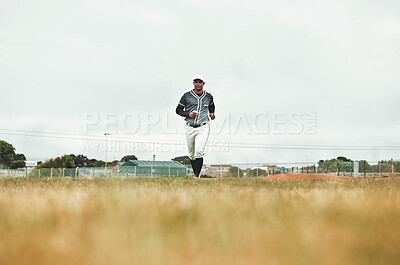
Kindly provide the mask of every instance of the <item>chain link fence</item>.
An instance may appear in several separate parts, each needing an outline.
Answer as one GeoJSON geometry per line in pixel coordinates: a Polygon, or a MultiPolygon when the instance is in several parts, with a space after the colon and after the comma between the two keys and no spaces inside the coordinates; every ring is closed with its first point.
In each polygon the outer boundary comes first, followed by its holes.
{"type": "Polygon", "coordinates": [[[265,177],[279,174],[294,173],[322,174],[340,176],[364,178],[389,177],[400,177],[400,161],[362,161],[326,161],[303,163],[262,163],[252,164],[248,163],[244,164],[236,164],[212,165],[203,167],[202,173],[211,177],[265,177]]]}
{"type": "MultiPolygon", "coordinates": [[[[216,164],[204,165],[202,169],[202,176],[207,177],[265,177],[279,174],[294,173],[322,174],[351,177],[365,178],[388,177],[400,177],[400,161],[378,161],[374,162],[361,160],[363,161],[345,161],[341,162],[333,161],[326,161],[303,163],[250,163],[228,164],[216,164]]],[[[120,169],[110,168],[92,168],[86,167],[78,168],[37,168],[3,169],[0,170],[0,177],[24,177],[28,178],[57,177],[84,178],[103,177],[149,177],[172,176],[181,176],[192,175],[193,173],[190,164],[180,168],[172,167],[151,166],[145,167],[124,167],[120,169]]]]}
{"type": "Polygon", "coordinates": [[[131,167],[126,167],[119,169],[101,167],[101,168],[90,167],[64,168],[33,168],[11,169],[4,169],[0,170],[0,177],[24,177],[28,178],[57,177],[86,178],[101,177],[149,177],[172,176],[184,176],[191,174],[191,170],[186,166],[182,166],[178,168],[169,166],[165,167],[155,166],[142,166],[138,167],[135,166],[131,167]]]}

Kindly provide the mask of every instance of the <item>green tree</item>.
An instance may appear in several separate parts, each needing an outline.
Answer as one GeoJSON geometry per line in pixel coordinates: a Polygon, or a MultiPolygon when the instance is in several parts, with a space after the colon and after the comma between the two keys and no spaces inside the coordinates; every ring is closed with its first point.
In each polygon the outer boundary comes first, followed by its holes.
{"type": "MultiPolygon", "coordinates": [[[[323,160],[319,160],[318,165],[318,170],[317,168],[318,173],[323,173],[328,172],[332,173],[338,171],[338,167],[340,172],[350,172],[351,170],[351,166],[352,160],[347,158],[343,156],[340,156],[335,159],[323,160]]],[[[304,167],[303,170],[307,170],[307,167],[304,167]]]]}
{"type": "Polygon", "coordinates": [[[357,162],[359,162],[359,172],[364,172],[364,168],[365,166],[365,170],[368,174],[368,172],[373,172],[373,167],[365,160],[361,160],[357,162]]]}
{"type": "Polygon", "coordinates": [[[105,162],[100,160],[93,159],[89,159],[87,163],[87,167],[103,167],[105,166],[105,162]]]}
{"type": "Polygon", "coordinates": [[[400,172],[400,162],[399,161],[395,161],[394,163],[393,161],[394,168],[394,172],[400,172]]]}
{"type": "Polygon", "coordinates": [[[191,164],[190,159],[188,156],[178,156],[180,157],[176,157],[171,160],[176,161],[184,165],[189,165],[191,164]]]}
{"type": "Polygon", "coordinates": [[[75,166],[80,167],[86,167],[87,165],[87,161],[89,160],[86,156],[82,155],[77,155],[71,154],[69,155],[74,162],[75,164],[75,166]]]}
{"type": "Polygon", "coordinates": [[[14,160],[18,161],[19,160],[26,161],[26,158],[24,154],[16,154],[14,158],[14,160]]]}
{"type": "Polygon", "coordinates": [[[49,159],[49,160],[36,166],[36,168],[75,168],[76,166],[73,160],[70,155],[65,155],[61,157],[57,157],[53,159],[49,159]]]}
{"type": "Polygon", "coordinates": [[[249,175],[247,176],[252,177],[258,177],[256,176],[260,177],[267,176],[267,174],[266,170],[265,170],[258,168],[258,169],[257,168],[249,170],[249,175]]]}
{"type": "Polygon", "coordinates": [[[120,161],[116,160],[114,160],[112,161],[107,163],[107,167],[113,167],[120,161]]]}
{"type": "Polygon", "coordinates": [[[12,161],[10,168],[13,169],[24,168],[25,166],[25,161],[23,160],[16,160],[12,161]]]}
{"type": "Polygon", "coordinates": [[[387,161],[381,160],[383,161],[379,161],[379,163],[371,166],[373,172],[384,172],[388,173],[391,172],[392,168],[392,164],[391,161],[387,161]]]}
{"type": "Polygon", "coordinates": [[[15,152],[15,148],[12,146],[13,145],[6,142],[7,141],[0,140],[0,164],[2,164],[7,167],[11,167],[12,163],[12,160],[13,162],[16,155],[15,152]]]}
{"type": "Polygon", "coordinates": [[[122,163],[123,162],[126,162],[130,160],[138,160],[138,158],[134,155],[125,155],[125,156],[121,158],[122,163]]]}
{"type": "Polygon", "coordinates": [[[336,158],[337,160],[345,162],[349,162],[352,160],[350,159],[349,159],[343,156],[340,156],[336,158]]]}
{"type": "Polygon", "coordinates": [[[235,166],[233,166],[229,168],[229,173],[231,177],[243,177],[243,171],[239,168],[235,166]]]}

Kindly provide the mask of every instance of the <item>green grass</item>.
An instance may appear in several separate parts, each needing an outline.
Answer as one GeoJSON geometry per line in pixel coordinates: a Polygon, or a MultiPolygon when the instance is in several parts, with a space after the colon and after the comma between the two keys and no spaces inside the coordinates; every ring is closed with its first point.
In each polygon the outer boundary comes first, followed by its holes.
{"type": "Polygon", "coordinates": [[[0,179],[0,264],[308,264],[397,264],[400,258],[400,179],[332,180],[270,181],[247,178],[206,179],[180,178],[165,178],[63,179],[59,178],[27,179],[22,178],[0,179]]]}

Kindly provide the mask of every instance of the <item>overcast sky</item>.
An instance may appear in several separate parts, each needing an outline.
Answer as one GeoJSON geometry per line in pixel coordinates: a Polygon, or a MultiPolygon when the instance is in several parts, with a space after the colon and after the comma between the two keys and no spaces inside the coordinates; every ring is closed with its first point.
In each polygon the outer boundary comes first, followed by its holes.
{"type": "Polygon", "coordinates": [[[184,119],[174,113],[181,95],[192,88],[192,77],[197,74],[205,75],[205,90],[213,94],[216,107],[216,120],[212,122],[210,142],[213,147],[206,153],[206,163],[271,162],[317,161],[342,155],[355,159],[377,160],[394,158],[400,160],[399,150],[339,150],[247,148],[233,147],[218,149],[218,142],[233,145],[240,143],[317,146],[400,146],[400,78],[400,2],[395,0],[387,1],[319,1],[315,0],[249,1],[188,0],[156,1],[115,1],[96,0],[22,1],[0,0],[0,122],[0,138],[14,145],[19,153],[24,153],[28,159],[44,159],[70,153],[81,154],[100,159],[105,159],[105,150],[101,148],[105,132],[109,132],[108,160],[121,158],[124,154],[133,153],[140,159],[150,160],[155,153],[158,160],[168,160],[176,156],[186,154],[183,130],[184,119]],[[150,146],[130,150],[125,144],[138,143],[138,139],[152,140],[170,140],[182,148],[166,148],[159,150],[150,146]],[[81,133],[93,140],[75,140],[81,133]]]}

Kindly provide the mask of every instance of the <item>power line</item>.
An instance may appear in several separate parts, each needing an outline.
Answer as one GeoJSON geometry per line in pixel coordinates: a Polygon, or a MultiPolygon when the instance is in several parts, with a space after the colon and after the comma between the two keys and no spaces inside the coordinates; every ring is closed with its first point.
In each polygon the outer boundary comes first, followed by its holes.
{"type": "MultiPolygon", "coordinates": [[[[390,148],[390,150],[399,150],[400,146],[387,146],[361,145],[363,146],[357,145],[313,145],[291,144],[274,144],[252,143],[242,143],[238,142],[236,143],[234,142],[228,145],[234,147],[242,147],[240,146],[249,147],[253,146],[259,148],[263,146],[270,147],[270,146],[285,147],[296,147],[319,148],[319,147],[326,148],[374,148],[372,149],[390,148]]],[[[39,131],[22,130],[8,129],[0,129],[0,131],[10,131],[28,133],[48,134],[65,135],[77,136],[81,137],[85,137],[84,140],[100,140],[104,142],[103,135],[78,134],[74,133],[47,132],[39,131]]],[[[119,139],[133,141],[131,140],[142,141],[159,141],[166,142],[171,141],[173,142],[177,140],[161,139],[150,139],[136,138],[116,136],[112,136],[113,139],[119,139]]],[[[15,134],[9,134],[12,135],[35,136],[37,135],[15,134]]],[[[62,137],[68,139],[78,139],[76,138],[62,137]]],[[[49,136],[45,137],[53,138],[49,136]]],[[[2,134],[7,134],[6,132],[2,134]]]]}
{"type": "MultiPolygon", "coordinates": [[[[38,136],[40,136],[35,134],[42,134],[41,137],[58,138],[63,139],[63,138],[67,139],[88,140],[97,140],[104,141],[104,137],[102,133],[102,135],[81,134],[67,133],[54,132],[32,131],[24,130],[4,129],[0,129],[0,131],[4,131],[21,132],[21,133],[16,134],[6,133],[2,133],[0,132],[0,134],[17,135],[28,136],[34,136],[32,137],[38,136]],[[83,138],[76,138],[66,137],[65,135],[70,136],[85,137],[83,138]],[[58,137],[52,136],[52,134],[59,135],[64,135],[63,137],[58,137]],[[26,134],[21,134],[24,133],[33,133],[36,135],[26,134]],[[45,134],[47,135],[42,135],[45,134]]],[[[167,142],[170,141],[172,142],[177,140],[163,139],[153,139],[137,138],[131,137],[111,136],[113,137],[109,139],[114,139],[129,140],[129,142],[134,141],[163,141],[167,142]]]]}
{"type": "MultiPolygon", "coordinates": [[[[400,150],[400,146],[351,146],[337,145],[339,146],[331,145],[293,145],[271,144],[249,143],[231,143],[218,143],[218,146],[231,148],[258,149],[287,150],[358,150],[362,151],[381,150],[387,150],[396,151],[400,150]]],[[[29,131],[9,129],[0,129],[0,131],[6,131],[19,132],[15,133],[0,132],[0,134],[18,136],[35,137],[59,139],[72,140],[101,141],[105,141],[102,136],[96,135],[90,135],[66,133],[52,132],[29,131]],[[74,137],[69,137],[68,135],[72,136],[74,137]]],[[[176,140],[145,139],[121,137],[113,136],[108,139],[111,140],[122,142],[150,144],[163,144],[186,145],[176,140]]]]}
{"type": "MultiPolygon", "coordinates": [[[[63,136],[42,135],[28,134],[24,134],[6,133],[0,132],[0,134],[6,135],[21,136],[33,137],[48,138],[60,139],[75,140],[85,140],[100,141],[104,141],[105,143],[105,139],[92,138],[86,137],[82,138],[78,138],[63,136]]],[[[160,140],[154,141],[150,139],[148,140],[141,140],[135,139],[133,140],[119,140],[117,141],[123,142],[127,142],[132,143],[130,142],[141,143],[152,143],[163,144],[160,140]]],[[[179,144],[183,145],[183,143],[173,143],[175,144],[179,144]]],[[[112,138],[108,139],[111,140],[112,140],[112,138]]]]}

